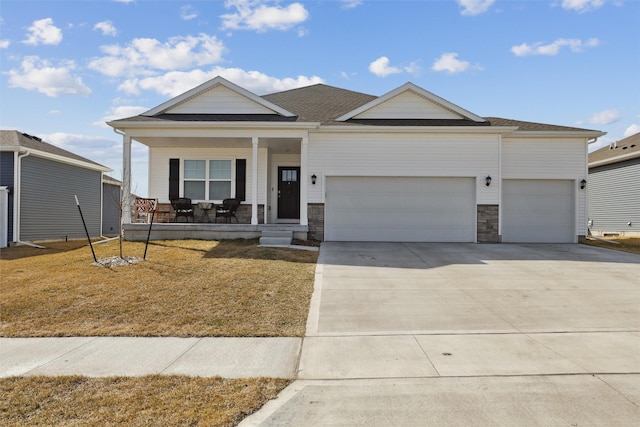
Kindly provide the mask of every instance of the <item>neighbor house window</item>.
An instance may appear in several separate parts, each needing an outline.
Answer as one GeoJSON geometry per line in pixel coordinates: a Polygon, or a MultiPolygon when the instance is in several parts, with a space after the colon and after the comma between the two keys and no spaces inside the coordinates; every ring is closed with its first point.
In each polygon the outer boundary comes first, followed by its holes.
{"type": "Polygon", "coordinates": [[[232,164],[231,160],[184,160],[184,196],[193,200],[222,200],[231,197],[232,181],[232,164]]]}

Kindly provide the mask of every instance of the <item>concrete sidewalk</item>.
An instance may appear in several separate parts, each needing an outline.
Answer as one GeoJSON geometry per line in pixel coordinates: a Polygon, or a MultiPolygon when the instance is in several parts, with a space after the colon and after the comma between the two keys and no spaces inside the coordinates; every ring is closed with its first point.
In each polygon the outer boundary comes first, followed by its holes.
{"type": "Polygon", "coordinates": [[[115,337],[70,337],[66,338],[0,338],[0,377],[24,375],[80,375],[94,377],[117,376],[139,376],[153,374],[175,374],[206,377],[219,376],[230,378],[265,377],[295,378],[302,338],[169,338],[115,337]]]}

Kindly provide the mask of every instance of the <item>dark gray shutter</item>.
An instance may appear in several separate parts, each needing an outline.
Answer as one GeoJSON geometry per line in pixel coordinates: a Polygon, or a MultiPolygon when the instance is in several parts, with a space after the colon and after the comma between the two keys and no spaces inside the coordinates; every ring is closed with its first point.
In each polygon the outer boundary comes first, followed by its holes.
{"type": "Polygon", "coordinates": [[[169,199],[171,200],[179,198],[180,184],[179,186],[180,164],[180,159],[169,159],[169,199]]]}
{"type": "Polygon", "coordinates": [[[236,159],[236,198],[242,201],[246,201],[246,159],[236,159]]]}

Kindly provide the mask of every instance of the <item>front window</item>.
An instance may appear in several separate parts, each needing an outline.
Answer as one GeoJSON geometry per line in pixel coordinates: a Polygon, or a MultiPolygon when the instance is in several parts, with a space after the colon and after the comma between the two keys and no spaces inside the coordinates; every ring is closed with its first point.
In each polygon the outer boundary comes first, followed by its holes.
{"type": "Polygon", "coordinates": [[[184,160],[184,196],[193,200],[222,200],[231,197],[232,183],[232,164],[231,160],[184,160]]]}

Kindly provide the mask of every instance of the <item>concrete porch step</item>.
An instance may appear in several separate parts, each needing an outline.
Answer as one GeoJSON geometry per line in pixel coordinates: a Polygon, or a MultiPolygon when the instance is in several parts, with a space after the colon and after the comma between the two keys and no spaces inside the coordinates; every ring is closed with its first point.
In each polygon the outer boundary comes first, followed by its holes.
{"type": "Polygon", "coordinates": [[[293,237],[293,232],[291,231],[266,230],[261,232],[261,236],[259,241],[260,245],[267,246],[287,246],[291,244],[293,237]]]}

